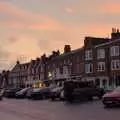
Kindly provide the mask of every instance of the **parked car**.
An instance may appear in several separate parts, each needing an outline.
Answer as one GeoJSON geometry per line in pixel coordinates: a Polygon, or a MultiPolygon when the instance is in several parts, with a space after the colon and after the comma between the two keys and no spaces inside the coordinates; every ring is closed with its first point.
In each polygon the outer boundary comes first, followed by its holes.
{"type": "Polygon", "coordinates": [[[62,91],[60,93],[60,100],[64,101],[65,99],[64,92],[63,88],[62,91]]]}
{"type": "Polygon", "coordinates": [[[31,99],[33,97],[31,96],[33,91],[35,88],[32,88],[28,90],[25,96],[27,99],[31,99]]]}
{"type": "Polygon", "coordinates": [[[31,88],[25,88],[17,92],[16,93],[16,98],[25,98],[25,97],[27,93],[31,88]]]}
{"type": "Polygon", "coordinates": [[[46,99],[50,97],[50,89],[47,87],[43,88],[37,88],[33,89],[32,93],[31,94],[31,99],[38,100],[39,99],[43,100],[41,99],[46,99]]]}
{"type": "Polygon", "coordinates": [[[103,95],[102,101],[105,107],[109,107],[115,105],[120,105],[120,87],[118,87],[112,91],[108,92],[107,93],[103,95]]]}
{"type": "Polygon", "coordinates": [[[111,92],[115,89],[111,88],[108,88],[104,89],[105,93],[111,92]]]}
{"type": "Polygon", "coordinates": [[[50,84],[49,87],[50,90],[55,89],[53,88],[59,87],[55,84],[50,84]]]}
{"type": "Polygon", "coordinates": [[[20,88],[9,88],[11,89],[6,89],[4,95],[5,97],[10,98],[15,98],[16,94],[16,92],[20,91],[22,89],[20,88]]]}
{"type": "Polygon", "coordinates": [[[57,87],[51,90],[51,95],[50,96],[51,100],[61,99],[61,93],[63,89],[63,87],[57,87]]]}
{"type": "Polygon", "coordinates": [[[6,90],[2,89],[0,91],[0,100],[4,99],[3,98],[4,92],[6,90]]]}
{"type": "Polygon", "coordinates": [[[98,97],[100,100],[104,94],[104,89],[96,87],[93,83],[89,82],[73,81],[66,81],[64,84],[64,95],[66,100],[70,102],[76,101],[80,101],[91,100],[94,98],[92,97],[98,97]]]}

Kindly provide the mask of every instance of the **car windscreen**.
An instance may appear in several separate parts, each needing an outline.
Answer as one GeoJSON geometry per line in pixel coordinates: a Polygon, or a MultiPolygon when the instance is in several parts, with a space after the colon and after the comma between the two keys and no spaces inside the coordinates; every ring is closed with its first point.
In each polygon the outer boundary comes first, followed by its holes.
{"type": "Polygon", "coordinates": [[[32,92],[38,92],[43,88],[36,88],[32,90],[34,91],[32,92]]]}
{"type": "Polygon", "coordinates": [[[26,92],[29,88],[25,88],[20,91],[18,92],[22,93],[26,92]]]}
{"type": "Polygon", "coordinates": [[[31,88],[27,91],[27,95],[29,95],[33,92],[33,88],[31,88]]]}
{"type": "Polygon", "coordinates": [[[42,92],[49,92],[51,90],[48,88],[43,88],[39,91],[42,92]]]}
{"type": "Polygon", "coordinates": [[[5,91],[9,92],[15,92],[21,90],[20,88],[12,88],[5,91]]]}
{"type": "Polygon", "coordinates": [[[62,87],[58,87],[53,89],[52,88],[52,92],[57,92],[62,90],[64,88],[62,87]]]}

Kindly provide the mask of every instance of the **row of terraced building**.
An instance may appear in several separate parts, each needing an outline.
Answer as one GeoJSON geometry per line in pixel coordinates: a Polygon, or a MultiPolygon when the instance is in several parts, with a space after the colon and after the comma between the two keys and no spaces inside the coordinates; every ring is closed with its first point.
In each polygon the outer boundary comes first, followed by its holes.
{"type": "MultiPolygon", "coordinates": [[[[83,81],[90,81],[101,87],[108,88],[112,87],[112,88],[117,86],[120,85],[120,33],[118,29],[112,29],[111,38],[103,38],[89,37],[85,37],[84,44],[84,46],[80,48],[73,50],[71,50],[71,46],[69,45],[65,45],[64,48],[64,53],[61,54],[59,50],[57,51],[53,51],[51,55],[47,56],[45,54],[35,60],[31,60],[30,62],[22,64],[18,61],[17,60],[16,64],[12,70],[7,75],[7,85],[12,86],[27,86],[31,85],[40,80],[48,84],[52,82],[54,82],[58,84],[62,84],[65,80],[70,79],[78,80],[83,81]]],[[[1,73],[0,77],[2,80],[6,78],[1,73]]]]}

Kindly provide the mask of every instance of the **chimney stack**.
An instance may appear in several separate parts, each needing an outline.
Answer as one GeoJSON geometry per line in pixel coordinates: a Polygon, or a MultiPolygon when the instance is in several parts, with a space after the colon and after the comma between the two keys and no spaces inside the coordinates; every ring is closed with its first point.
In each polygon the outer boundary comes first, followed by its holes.
{"type": "Polygon", "coordinates": [[[120,39],[120,33],[119,29],[113,28],[112,27],[111,39],[112,40],[120,39]]]}
{"type": "Polygon", "coordinates": [[[20,61],[18,60],[17,59],[16,64],[20,64],[20,61]]]}
{"type": "Polygon", "coordinates": [[[71,46],[69,45],[65,45],[64,48],[64,53],[72,52],[71,51],[71,46]]]}

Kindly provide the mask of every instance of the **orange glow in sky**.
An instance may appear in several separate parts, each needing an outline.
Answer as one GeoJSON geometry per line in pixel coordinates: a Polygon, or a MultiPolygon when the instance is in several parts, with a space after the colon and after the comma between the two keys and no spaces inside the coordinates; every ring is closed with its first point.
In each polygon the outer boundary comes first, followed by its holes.
{"type": "Polygon", "coordinates": [[[1,37],[0,44],[0,61],[1,71],[3,68],[8,69],[13,65],[18,58],[23,62],[29,61],[30,59],[34,59],[38,57],[44,53],[50,54],[52,50],[57,50],[58,48],[62,51],[64,44],[70,44],[73,49],[81,47],[83,44],[84,38],[85,36],[104,37],[110,37],[112,27],[120,27],[120,1],[116,0],[99,0],[101,1],[95,0],[0,0],[0,39],[1,37]]]}

